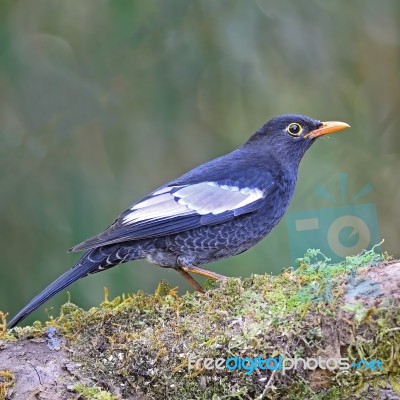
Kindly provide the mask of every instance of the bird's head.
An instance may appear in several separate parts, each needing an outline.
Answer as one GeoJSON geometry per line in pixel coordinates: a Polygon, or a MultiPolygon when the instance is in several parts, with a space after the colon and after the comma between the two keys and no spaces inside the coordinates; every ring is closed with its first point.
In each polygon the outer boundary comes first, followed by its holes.
{"type": "Polygon", "coordinates": [[[268,153],[272,152],[276,154],[277,158],[290,160],[298,163],[306,151],[317,138],[327,134],[342,130],[350,127],[347,123],[335,121],[322,122],[303,115],[291,114],[285,114],[272,119],[264,125],[246,142],[245,146],[251,146],[255,145],[264,147],[268,153]]]}

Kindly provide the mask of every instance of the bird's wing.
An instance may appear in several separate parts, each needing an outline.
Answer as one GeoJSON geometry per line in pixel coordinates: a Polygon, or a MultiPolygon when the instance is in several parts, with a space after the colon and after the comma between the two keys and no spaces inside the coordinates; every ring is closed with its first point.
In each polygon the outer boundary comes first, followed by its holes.
{"type": "MultiPolygon", "coordinates": [[[[232,219],[240,215],[252,212],[260,208],[268,194],[274,189],[275,184],[273,180],[269,180],[267,187],[261,188],[253,185],[248,180],[246,186],[241,185],[239,181],[226,180],[216,181],[199,182],[191,184],[175,184],[171,183],[158,189],[140,201],[135,203],[116,220],[110,227],[100,234],[72,248],[71,251],[85,250],[114,243],[162,236],[177,233],[207,225],[218,224],[232,219]]],[[[258,183],[260,177],[254,176],[252,181],[258,183]]]]}

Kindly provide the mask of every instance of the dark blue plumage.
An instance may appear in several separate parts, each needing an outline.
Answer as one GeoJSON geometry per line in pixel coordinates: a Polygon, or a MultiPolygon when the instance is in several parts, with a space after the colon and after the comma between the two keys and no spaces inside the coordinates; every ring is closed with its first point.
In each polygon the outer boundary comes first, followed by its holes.
{"type": "Polygon", "coordinates": [[[131,260],[144,259],[161,266],[177,269],[197,290],[203,291],[201,287],[188,273],[195,273],[217,279],[225,277],[203,269],[198,266],[243,252],[265,237],[280,220],[287,208],[294,192],[299,163],[304,154],[318,136],[348,128],[347,124],[336,122],[322,122],[300,115],[283,115],[273,119],[260,128],[245,144],[228,154],[208,162],[167,183],[134,204],[117,218],[112,225],[103,232],[72,248],[72,251],[83,250],[87,251],[74,267],[61,276],[37,296],[7,324],[11,328],[55,294],[80,278],[131,260]]]}

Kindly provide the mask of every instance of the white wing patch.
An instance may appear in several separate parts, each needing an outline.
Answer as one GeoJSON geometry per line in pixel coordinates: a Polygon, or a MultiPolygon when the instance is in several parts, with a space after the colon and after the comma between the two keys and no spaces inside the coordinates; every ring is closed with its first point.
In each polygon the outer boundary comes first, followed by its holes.
{"type": "MultiPolygon", "coordinates": [[[[161,192],[162,194],[156,195],[136,204],[131,207],[132,212],[124,216],[122,221],[123,225],[139,223],[148,220],[152,220],[163,219],[180,216],[191,214],[194,214],[190,209],[178,203],[175,199],[173,194],[161,192]]],[[[175,187],[169,187],[168,190],[170,191],[175,187]]]]}
{"type": "Polygon", "coordinates": [[[174,196],[169,193],[165,193],[157,196],[151,197],[150,198],[136,204],[131,207],[131,210],[134,210],[143,208],[151,206],[165,202],[170,201],[173,197],[174,196]]]}
{"type": "Polygon", "coordinates": [[[181,216],[198,214],[202,215],[211,214],[217,215],[227,211],[238,209],[264,197],[264,193],[260,189],[254,188],[244,188],[240,189],[236,186],[219,185],[214,182],[204,182],[183,187],[173,193],[170,191],[175,190],[180,186],[165,187],[154,192],[151,197],[141,202],[134,204],[130,209],[133,211],[123,217],[122,224],[126,225],[139,223],[149,220],[163,220],[181,216]]]}
{"type": "Polygon", "coordinates": [[[201,215],[205,215],[211,213],[215,215],[229,210],[233,210],[242,207],[255,201],[263,197],[263,192],[256,188],[246,188],[240,189],[236,186],[220,185],[222,186],[217,185],[213,182],[204,182],[188,186],[183,188],[174,193],[175,197],[179,198],[178,203],[186,206],[190,209],[195,211],[201,215]]]}

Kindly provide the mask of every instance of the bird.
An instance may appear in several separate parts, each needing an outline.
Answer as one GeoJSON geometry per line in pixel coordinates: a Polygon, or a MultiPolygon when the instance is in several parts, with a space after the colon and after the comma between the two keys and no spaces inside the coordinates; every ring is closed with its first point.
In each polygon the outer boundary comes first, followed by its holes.
{"type": "Polygon", "coordinates": [[[269,234],[282,218],[293,196],[296,184],[299,164],[304,154],[319,137],[351,127],[347,123],[336,121],[322,122],[300,114],[286,114],[275,117],[263,125],[241,146],[229,153],[200,165],[179,177],[161,186],[130,206],[104,231],[71,248],[70,251],[86,251],[73,267],[62,275],[35,297],[8,322],[8,329],[15,326],[50,298],[79,279],[129,261],[144,259],[159,266],[176,270],[198,291],[204,293],[203,287],[190,275],[195,274],[217,280],[228,279],[222,275],[201,267],[212,262],[243,253],[269,234]]]}

